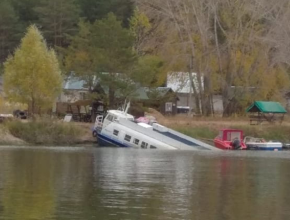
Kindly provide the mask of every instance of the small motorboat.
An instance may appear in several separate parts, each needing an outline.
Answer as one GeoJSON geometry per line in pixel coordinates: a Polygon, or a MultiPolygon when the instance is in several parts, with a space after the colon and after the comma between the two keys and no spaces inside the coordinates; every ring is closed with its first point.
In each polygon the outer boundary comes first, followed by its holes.
{"type": "Polygon", "coordinates": [[[244,142],[246,145],[248,150],[259,150],[276,151],[281,151],[283,147],[283,145],[281,142],[275,141],[266,141],[266,140],[262,138],[257,138],[248,136],[244,138],[244,142]]]}
{"type": "Polygon", "coordinates": [[[221,131],[220,129],[219,135],[214,139],[214,143],[215,147],[216,147],[223,150],[243,150],[247,149],[247,147],[245,143],[243,141],[243,132],[242,130],[232,129],[222,129],[221,131]]]}

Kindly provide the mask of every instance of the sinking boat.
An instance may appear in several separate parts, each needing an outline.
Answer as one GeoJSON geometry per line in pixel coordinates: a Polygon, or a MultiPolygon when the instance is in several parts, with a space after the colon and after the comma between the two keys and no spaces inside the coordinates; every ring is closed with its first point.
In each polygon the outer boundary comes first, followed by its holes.
{"type": "Polygon", "coordinates": [[[257,138],[248,136],[244,138],[244,142],[249,150],[259,150],[276,151],[280,151],[283,149],[283,145],[281,142],[275,141],[266,141],[266,140],[262,138],[257,138]]]}
{"type": "Polygon", "coordinates": [[[149,123],[145,123],[146,121],[135,120],[133,115],[127,113],[130,106],[129,102],[125,109],[121,110],[109,110],[106,116],[97,116],[93,132],[97,136],[98,144],[101,146],[108,146],[127,147],[145,149],[156,149],[179,150],[219,150],[214,147],[201,141],[195,139],[157,123],[156,121],[149,121],[149,123]]]}
{"type": "Polygon", "coordinates": [[[214,144],[218,149],[227,150],[243,150],[247,149],[247,147],[243,141],[243,132],[242,130],[232,129],[224,129],[220,130],[219,134],[214,140],[214,144]]]}

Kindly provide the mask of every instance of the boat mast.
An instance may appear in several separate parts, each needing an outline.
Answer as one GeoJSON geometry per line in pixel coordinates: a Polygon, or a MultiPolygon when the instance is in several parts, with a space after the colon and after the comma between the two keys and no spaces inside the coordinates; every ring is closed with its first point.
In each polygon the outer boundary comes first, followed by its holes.
{"type": "Polygon", "coordinates": [[[125,111],[125,113],[126,115],[130,107],[130,100],[127,104],[125,111]]]}

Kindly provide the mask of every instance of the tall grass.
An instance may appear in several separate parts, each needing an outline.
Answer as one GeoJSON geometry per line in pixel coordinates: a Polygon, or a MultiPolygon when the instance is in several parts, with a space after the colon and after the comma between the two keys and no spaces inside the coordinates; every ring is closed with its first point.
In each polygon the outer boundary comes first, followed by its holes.
{"type": "Polygon", "coordinates": [[[25,141],[30,144],[35,145],[68,145],[76,143],[80,138],[83,132],[80,128],[72,124],[42,119],[38,119],[40,120],[24,122],[18,121],[14,121],[6,122],[5,125],[9,131],[12,135],[25,141]]]}
{"type": "MultiPolygon", "coordinates": [[[[290,142],[290,126],[284,125],[264,125],[258,126],[244,125],[240,125],[238,126],[230,126],[227,128],[235,129],[239,129],[243,130],[244,134],[244,136],[248,136],[264,138],[267,140],[277,140],[283,142],[290,142]]],[[[201,139],[213,139],[218,135],[219,131],[216,126],[210,126],[210,123],[209,125],[189,126],[179,126],[181,125],[174,126],[170,126],[174,129],[178,130],[178,131],[194,138],[201,139]]]]}

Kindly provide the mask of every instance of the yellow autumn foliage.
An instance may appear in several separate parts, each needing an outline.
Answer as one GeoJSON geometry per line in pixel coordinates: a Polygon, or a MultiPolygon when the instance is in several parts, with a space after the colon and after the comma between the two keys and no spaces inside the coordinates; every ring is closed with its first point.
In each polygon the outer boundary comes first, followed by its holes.
{"type": "Polygon", "coordinates": [[[51,108],[57,97],[60,93],[62,88],[62,78],[61,73],[56,55],[53,49],[48,48],[44,39],[35,25],[30,25],[24,38],[22,39],[20,47],[16,49],[14,55],[8,58],[4,65],[4,92],[9,101],[23,103],[31,107],[32,113],[34,113],[36,109],[46,109],[51,108]]]}

